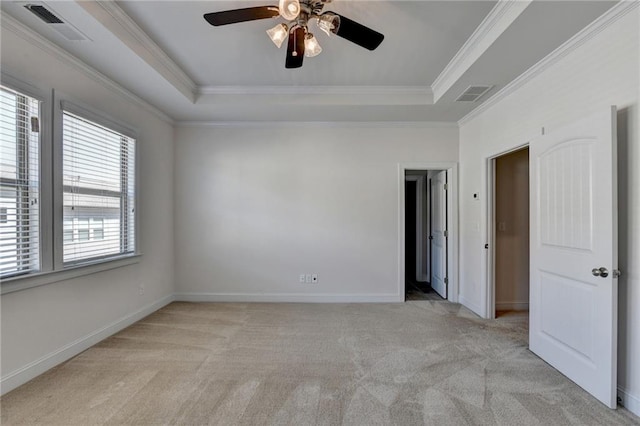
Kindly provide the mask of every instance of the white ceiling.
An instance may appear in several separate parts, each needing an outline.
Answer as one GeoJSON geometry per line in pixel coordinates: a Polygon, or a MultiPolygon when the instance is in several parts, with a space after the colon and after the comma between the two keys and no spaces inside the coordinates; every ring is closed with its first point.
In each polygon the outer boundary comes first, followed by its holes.
{"type": "MultiPolygon", "coordinates": [[[[429,85],[438,75],[495,4],[495,1],[435,2],[358,2],[337,0],[324,8],[362,23],[384,34],[385,39],[378,49],[372,52],[338,37],[329,37],[320,31],[314,31],[324,51],[319,56],[306,59],[302,69],[284,69],[286,44],[279,51],[264,32],[283,19],[269,19],[212,28],[202,17],[203,13],[238,8],[238,2],[164,1],[155,4],[151,14],[148,2],[128,1],[119,3],[123,10],[131,17],[200,85],[208,86],[283,85],[347,85],[382,86],[397,85],[412,86],[429,85]]],[[[278,1],[260,1],[242,2],[241,7],[260,6],[278,1]]]]}
{"type": "Polygon", "coordinates": [[[263,20],[213,28],[201,16],[209,12],[274,3],[278,1],[145,1],[97,2],[49,1],[46,6],[89,38],[81,42],[68,41],[22,7],[24,2],[2,1],[2,11],[44,36],[179,121],[457,121],[610,8],[615,2],[593,1],[458,1],[359,1],[336,0],[325,7],[383,33],[386,37],[380,47],[372,53],[339,37],[329,37],[317,31],[323,51],[318,57],[306,58],[302,69],[284,69],[285,46],[278,51],[264,31],[282,20],[263,20]],[[496,86],[476,103],[454,103],[455,98],[472,83],[496,86]]]}

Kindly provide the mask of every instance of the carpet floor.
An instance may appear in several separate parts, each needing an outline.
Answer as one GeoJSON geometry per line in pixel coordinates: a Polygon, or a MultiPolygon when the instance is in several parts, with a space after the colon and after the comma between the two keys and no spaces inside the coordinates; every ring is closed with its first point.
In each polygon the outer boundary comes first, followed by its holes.
{"type": "Polygon", "coordinates": [[[413,281],[407,280],[405,283],[405,300],[410,301],[426,300],[437,301],[443,301],[444,299],[438,294],[434,291],[428,283],[420,283],[413,281]]]}
{"type": "Polygon", "coordinates": [[[162,425],[420,425],[637,425],[640,420],[625,409],[610,410],[527,350],[527,317],[508,316],[506,320],[482,320],[461,306],[447,302],[417,301],[397,304],[295,304],[173,303],[2,397],[0,419],[3,425],[162,425]]]}

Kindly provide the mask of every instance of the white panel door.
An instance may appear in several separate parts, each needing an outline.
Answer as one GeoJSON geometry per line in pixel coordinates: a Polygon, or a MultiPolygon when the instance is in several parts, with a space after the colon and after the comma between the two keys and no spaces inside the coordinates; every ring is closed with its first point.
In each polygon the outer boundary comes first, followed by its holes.
{"type": "Polygon", "coordinates": [[[611,408],[616,408],[617,296],[617,280],[612,272],[617,268],[617,204],[615,107],[542,136],[530,144],[531,197],[530,204],[531,224],[530,349],[573,381],[611,408]]]}
{"type": "Polygon", "coordinates": [[[445,188],[446,180],[446,171],[441,171],[431,179],[431,257],[432,261],[431,282],[431,287],[443,298],[447,299],[447,285],[445,279],[447,275],[447,241],[446,232],[447,226],[446,203],[446,192],[445,188]]]}

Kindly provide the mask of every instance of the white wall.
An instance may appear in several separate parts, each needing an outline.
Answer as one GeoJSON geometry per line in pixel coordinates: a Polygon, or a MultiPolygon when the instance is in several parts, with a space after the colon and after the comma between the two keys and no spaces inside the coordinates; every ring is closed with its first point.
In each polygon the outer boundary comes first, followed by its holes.
{"type": "Polygon", "coordinates": [[[486,282],[486,254],[483,247],[486,241],[486,158],[528,142],[539,134],[543,126],[549,131],[614,104],[620,109],[619,117],[619,199],[620,267],[624,274],[619,280],[619,383],[626,405],[640,413],[640,334],[640,262],[640,150],[639,133],[640,115],[638,105],[639,23],[640,13],[636,7],[629,13],[588,40],[496,104],[469,121],[463,121],[460,130],[460,151],[461,189],[460,193],[461,229],[461,301],[481,315],[486,314],[482,297],[486,282]],[[483,200],[476,203],[471,195],[479,191],[483,200]]]}
{"type": "Polygon", "coordinates": [[[137,264],[3,295],[1,299],[1,372],[4,392],[81,350],[85,344],[116,330],[132,318],[143,314],[170,300],[173,290],[173,129],[171,125],[96,80],[47,48],[47,43],[37,46],[3,27],[1,51],[2,71],[44,90],[59,89],[76,99],[138,129],[138,153],[140,161],[139,225],[141,229],[141,249],[143,256],[137,264]],[[143,283],[146,291],[140,296],[138,286],[143,283]]]}
{"type": "Polygon", "coordinates": [[[176,183],[175,214],[177,298],[192,300],[229,300],[380,301],[403,300],[403,287],[398,286],[398,215],[399,163],[458,161],[458,129],[453,126],[427,128],[423,125],[332,125],[310,124],[237,127],[178,127],[176,131],[176,183]],[[301,273],[319,273],[318,284],[299,284],[298,279],[301,273]]]}

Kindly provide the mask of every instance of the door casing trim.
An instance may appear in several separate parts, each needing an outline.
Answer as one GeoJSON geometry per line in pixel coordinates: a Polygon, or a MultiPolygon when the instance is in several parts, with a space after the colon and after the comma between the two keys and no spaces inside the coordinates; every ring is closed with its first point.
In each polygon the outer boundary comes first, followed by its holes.
{"type": "Polygon", "coordinates": [[[447,266],[448,287],[447,292],[448,300],[455,303],[459,302],[459,216],[458,189],[459,179],[457,162],[409,162],[398,164],[398,284],[398,301],[404,302],[405,298],[405,191],[404,186],[406,170],[448,170],[447,212],[448,230],[448,242],[447,255],[449,260],[447,266]]]}
{"type": "Polygon", "coordinates": [[[493,155],[486,159],[487,181],[486,219],[487,239],[488,248],[486,251],[486,281],[483,287],[482,298],[485,309],[485,314],[483,317],[489,319],[495,319],[495,261],[496,257],[495,250],[496,239],[495,218],[495,191],[496,179],[495,166],[497,158],[525,149],[529,148],[529,142],[493,155]]]}

